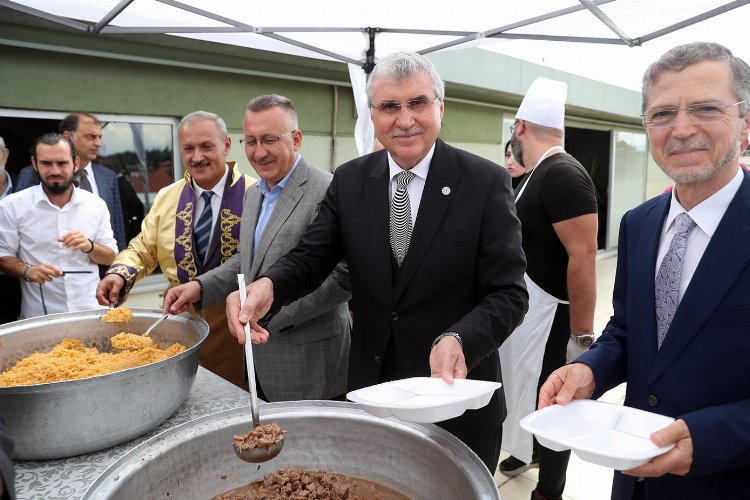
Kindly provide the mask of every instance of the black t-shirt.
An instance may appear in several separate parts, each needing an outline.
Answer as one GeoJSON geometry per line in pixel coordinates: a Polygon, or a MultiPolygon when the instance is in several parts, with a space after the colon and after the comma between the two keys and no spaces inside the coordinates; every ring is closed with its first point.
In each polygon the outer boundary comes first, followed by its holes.
{"type": "Polygon", "coordinates": [[[517,213],[522,225],[522,246],[527,258],[527,273],[532,280],[548,293],[562,300],[568,300],[567,277],[568,256],[552,225],[552,224],[587,214],[597,213],[597,200],[593,182],[588,174],[577,160],[565,152],[549,156],[536,167],[531,175],[527,174],[524,182],[519,189],[523,189],[522,197],[517,201],[517,213]]]}

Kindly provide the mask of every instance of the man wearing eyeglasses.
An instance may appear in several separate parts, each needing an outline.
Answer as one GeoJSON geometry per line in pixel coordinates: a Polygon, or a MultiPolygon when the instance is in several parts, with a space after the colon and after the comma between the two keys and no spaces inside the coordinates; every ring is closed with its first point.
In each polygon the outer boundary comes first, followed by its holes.
{"type": "MultiPolygon", "coordinates": [[[[186,172],[183,178],[160,190],[142,224],[140,233],[130,241],[128,247],[119,253],[98,286],[96,296],[101,305],[122,304],[135,283],[159,267],[171,288],[194,280],[196,276],[218,266],[235,254],[239,245],[240,225],[245,191],[255,180],[251,177],[241,174],[233,162],[226,162],[232,143],[224,121],[217,115],[203,111],[196,111],[185,116],[178,125],[178,135],[183,162],[186,172]]],[[[234,341],[227,328],[223,306],[201,308],[201,315],[209,323],[209,336],[201,347],[201,363],[203,367],[240,387],[246,388],[244,373],[244,352],[234,341]]]]}
{"type": "MultiPolygon", "coordinates": [[[[497,164],[450,146],[438,138],[444,110],[444,84],[429,60],[415,53],[395,53],[380,60],[371,74],[366,88],[377,139],[386,147],[338,167],[316,218],[295,247],[247,288],[248,298],[241,311],[237,294],[227,299],[227,316],[234,334],[244,343],[242,324],[251,321],[253,342],[273,342],[263,324],[285,305],[317,288],[343,257],[348,263],[354,300],[355,327],[352,336],[349,375],[349,390],[407,377],[441,377],[448,383],[465,378],[500,382],[498,347],[523,318],[528,298],[523,279],[525,262],[508,171],[497,164]]],[[[497,465],[505,407],[503,393],[498,389],[487,406],[439,423],[473,449],[493,473],[497,465]]]]}
{"type": "Polygon", "coordinates": [[[600,338],[577,361],[554,372],[540,390],[540,407],[567,403],[570,399],[595,398],[622,382],[627,382],[625,405],[676,418],[675,422],[649,436],[656,447],[675,447],[636,469],[615,473],[612,492],[615,499],[645,498],[730,499],[747,497],[750,486],[750,363],[750,301],[750,174],[739,167],[739,156],[748,144],[750,125],[750,67],[726,48],[715,43],[691,43],[670,50],[646,70],[642,95],[643,118],[655,162],[675,181],[674,189],[642,204],[622,217],[616,279],[614,289],[614,314],[600,338]]]}
{"type": "MultiPolygon", "coordinates": [[[[225,263],[199,276],[193,281],[170,290],[165,299],[164,312],[178,313],[191,303],[207,305],[219,303],[223,306],[227,295],[237,291],[237,274],[243,272],[248,283],[256,278],[296,244],[317,213],[318,206],[331,181],[332,175],[308,164],[300,152],[302,137],[295,108],[291,100],[280,95],[262,95],[248,102],[243,124],[245,154],[260,178],[255,188],[249,188],[244,201],[239,252],[225,263]]],[[[344,264],[340,262],[315,291],[281,309],[267,327],[273,334],[270,342],[253,349],[258,394],[266,401],[278,401],[337,398],[346,394],[346,388],[351,326],[347,303],[351,296],[348,272],[344,264]]]]}

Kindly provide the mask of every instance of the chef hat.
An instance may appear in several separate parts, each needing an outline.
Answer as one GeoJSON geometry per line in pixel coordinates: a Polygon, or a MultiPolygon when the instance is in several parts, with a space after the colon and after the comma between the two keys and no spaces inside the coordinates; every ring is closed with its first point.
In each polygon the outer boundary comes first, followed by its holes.
{"type": "Polygon", "coordinates": [[[540,77],[532,82],[514,118],[525,120],[540,125],[564,130],[565,103],[567,95],[567,83],[540,77]]]}

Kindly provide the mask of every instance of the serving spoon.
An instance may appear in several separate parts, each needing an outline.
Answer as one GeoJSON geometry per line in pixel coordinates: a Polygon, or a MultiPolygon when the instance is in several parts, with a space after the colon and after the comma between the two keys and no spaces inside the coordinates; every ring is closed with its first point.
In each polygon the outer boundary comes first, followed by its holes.
{"type": "Polygon", "coordinates": [[[149,335],[157,325],[169,316],[169,313],[165,313],[167,314],[164,314],[148,328],[144,334],[144,336],[149,336],[149,335]]]}
{"type": "MultiPolygon", "coordinates": [[[[260,426],[258,402],[252,346],[250,327],[249,322],[244,325],[245,341],[244,348],[247,370],[249,389],[251,400],[251,410],[254,430],[260,426]]],[[[254,463],[261,463],[273,459],[279,454],[283,447],[284,443],[283,434],[281,440],[267,447],[257,447],[247,450],[234,447],[235,451],[239,458],[247,462],[254,463]]],[[[237,275],[239,285],[240,305],[243,306],[246,300],[246,289],[245,285],[244,274],[237,275]]]]}

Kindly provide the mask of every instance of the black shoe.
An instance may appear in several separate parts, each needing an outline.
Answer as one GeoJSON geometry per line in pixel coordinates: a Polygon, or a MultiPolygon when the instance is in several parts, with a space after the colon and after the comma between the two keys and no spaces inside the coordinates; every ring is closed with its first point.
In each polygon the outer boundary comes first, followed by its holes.
{"type": "Polygon", "coordinates": [[[538,459],[532,459],[531,463],[527,464],[510,455],[509,457],[502,461],[499,466],[500,472],[510,477],[518,475],[530,469],[539,467],[538,459]]]}

